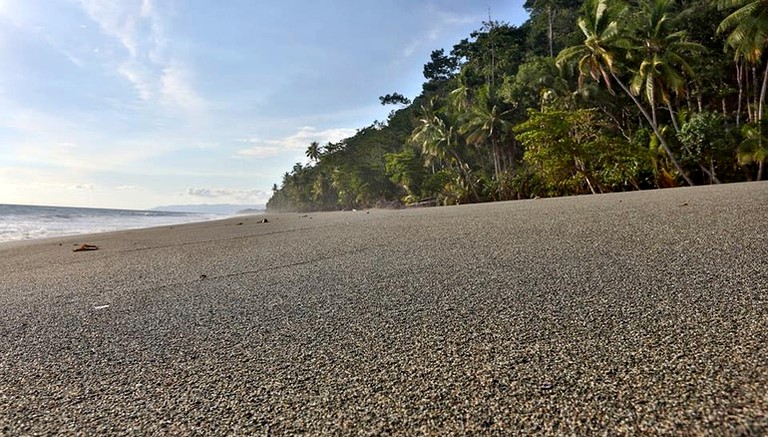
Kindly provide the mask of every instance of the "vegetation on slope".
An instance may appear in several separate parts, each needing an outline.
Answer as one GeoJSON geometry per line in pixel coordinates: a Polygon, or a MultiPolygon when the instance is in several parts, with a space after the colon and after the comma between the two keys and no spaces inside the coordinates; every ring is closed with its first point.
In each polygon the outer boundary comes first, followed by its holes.
{"type": "Polygon", "coordinates": [[[531,17],[520,27],[497,21],[487,22],[448,52],[435,49],[424,69],[423,91],[413,101],[395,92],[380,98],[382,104],[397,106],[385,122],[376,122],[339,143],[308,145],[309,165],[296,164],[273,189],[269,210],[298,211],[344,209],[419,203],[451,204],[643,189],[764,179],[768,147],[768,120],[764,111],[768,81],[768,3],[764,0],[632,0],[529,0],[524,4],[531,17]]]}

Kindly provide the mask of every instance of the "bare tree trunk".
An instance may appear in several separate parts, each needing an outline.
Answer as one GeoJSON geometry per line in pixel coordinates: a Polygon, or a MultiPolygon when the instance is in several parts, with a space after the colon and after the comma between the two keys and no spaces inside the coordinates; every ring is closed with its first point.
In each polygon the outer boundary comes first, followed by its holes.
{"type": "Polygon", "coordinates": [[[753,110],[752,108],[753,117],[752,122],[759,122],[756,111],[759,105],[758,104],[759,95],[758,90],[758,86],[757,71],[754,65],[751,70],[752,70],[752,85],[754,89],[753,92],[753,110]]]}
{"type": "Polygon", "coordinates": [[[699,163],[699,166],[702,171],[703,172],[708,176],[710,180],[710,184],[714,183],[717,184],[721,184],[721,181],[716,177],[713,165],[712,162],[710,165],[712,166],[708,169],[705,165],[699,163]]]}
{"type": "Polygon", "coordinates": [[[651,126],[652,130],[664,149],[666,154],[672,162],[674,167],[689,186],[695,186],[693,182],[683,170],[676,158],[674,154],[659,130],[658,125],[654,123],[650,115],[635,96],[630,91],[626,85],[611,71],[611,75],[624,91],[633,101],[651,126]]]}
{"type": "Polygon", "coordinates": [[[472,179],[471,175],[468,170],[468,166],[465,166],[456,152],[451,152],[456,160],[458,166],[460,170],[464,175],[465,180],[466,180],[470,187],[475,201],[479,201],[480,199],[476,189],[476,185],[472,179]]]}
{"type": "Polygon", "coordinates": [[[740,126],[740,121],[742,109],[743,89],[743,82],[742,75],[743,69],[740,65],[740,59],[735,62],[737,77],[737,82],[739,90],[738,91],[738,96],[736,118],[736,127],[739,128],[740,126]]]}
{"type": "Polygon", "coordinates": [[[668,99],[667,104],[667,108],[670,114],[671,120],[672,118],[672,123],[674,128],[677,133],[680,133],[680,129],[681,130],[676,118],[675,113],[673,109],[670,101],[668,99]]]}
{"type": "MultiPolygon", "coordinates": [[[[760,96],[760,100],[758,104],[758,124],[760,143],[761,141],[760,147],[764,147],[763,146],[762,142],[764,137],[763,128],[764,123],[763,120],[763,112],[766,90],[768,87],[768,61],[767,61],[765,70],[763,80],[760,96]]],[[[762,180],[765,164],[766,159],[762,159],[758,166],[758,175],[757,179],[758,181],[762,180]]]]}
{"type": "Polygon", "coordinates": [[[766,93],[766,89],[768,88],[768,62],[767,60],[763,78],[758,105],[758,123],[763,119],[763,112],[766,93]]]}
{"type": "Polygon", "coordinates": [[[594,185],[586,169],[585,163],[580,159],[574,157],[574,167],[577,172],[582,174],[592,194],[598,194],[598,192],[594,187],[599,184],[595,183],[594,185]]]}
{"type": "Polygon", "coordinates": [[[548,18],[548,28],[549,50],[549,54],[550,58],[554,57],[553,52],[553,13],[551,4],[547,6],[548,18]]]}

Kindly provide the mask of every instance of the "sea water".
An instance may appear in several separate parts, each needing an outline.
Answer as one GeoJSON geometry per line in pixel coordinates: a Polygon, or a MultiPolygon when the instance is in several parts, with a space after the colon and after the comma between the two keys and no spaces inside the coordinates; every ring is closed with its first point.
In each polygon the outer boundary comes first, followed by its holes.
{"type": "Polygon", "coordinates": [[[25,240],[61,236],[103,232],[204,221],[228,217],[225,215],[173,212],[106,209],[46,206],[8,205],[0,204],[0,242],[25,240]]]}

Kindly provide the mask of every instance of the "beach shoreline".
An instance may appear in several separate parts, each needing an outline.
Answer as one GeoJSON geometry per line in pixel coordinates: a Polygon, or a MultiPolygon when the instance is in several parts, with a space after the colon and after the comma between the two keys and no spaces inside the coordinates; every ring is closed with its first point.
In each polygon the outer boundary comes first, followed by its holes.
{"type": "Polygon", "coordinates": [[[65,433],[217,434],[444,433],[675,433],[758,434],[768,432],[768,332],[768,182],[429,208],[313,213],[270,213],[188,224],[0,244],[0,430],[6,434],[65,433]],[[94,244],[99,250],[73,253],[76,244],[94,244]]]}

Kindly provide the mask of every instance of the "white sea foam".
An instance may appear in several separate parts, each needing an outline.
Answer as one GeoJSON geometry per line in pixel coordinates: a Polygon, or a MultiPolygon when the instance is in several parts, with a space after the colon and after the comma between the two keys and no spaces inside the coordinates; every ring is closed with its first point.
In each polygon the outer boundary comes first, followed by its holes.
{"type": "Polygon", "coordinates": [[[169,212],[102,209],[15,205],[0,205],[0,242],[24,240],[61,236],[103,232],[196,222],[225,218],[225,215],[204,214],[169,212]]]}

